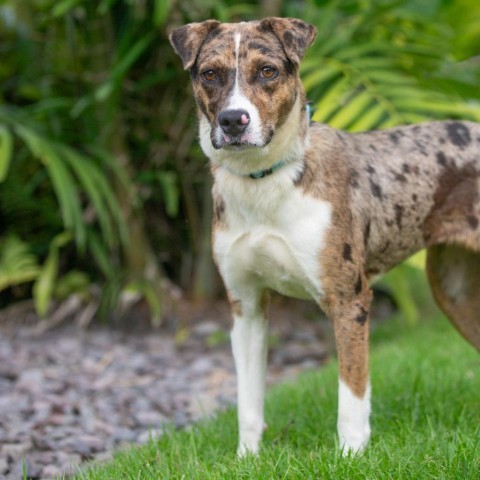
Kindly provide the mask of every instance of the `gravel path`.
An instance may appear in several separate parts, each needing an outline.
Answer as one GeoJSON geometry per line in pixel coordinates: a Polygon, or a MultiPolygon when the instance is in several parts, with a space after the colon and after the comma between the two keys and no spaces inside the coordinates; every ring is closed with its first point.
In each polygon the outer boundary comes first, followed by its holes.
{"type": "MultiPolygon", "coordinates": [[[[224,306],[212,312],[202,313],[185,324],[175,321],[173,327],[128,334],[125,330],[97,327],[85,330],[68,325],[35,337],[27,327],[6,327],[0,323],[0,478],[20,480],[24,468],[29,479],[53,478],[59,475],[69,475],[86,461],[109,459],[113,451],[127,446],[146,442],[150,435],[160,435],[166,423],[172,422],[179,427],[183,427],[234,402],[236,392],[233,363],[228,340],[229,323],[227,310],[224,306]]],[[[326,323],[304,319],[312,315],[311,308],[302,306],[300,310],[300,320],[292,321],[292,312],[287,308],[274,308],[271,332],[273,345],[270,352],[268,381],[270,385],[296,376],[300,371],[320,366],[328,356],[330,342],[325,340],[326,323]]]]}

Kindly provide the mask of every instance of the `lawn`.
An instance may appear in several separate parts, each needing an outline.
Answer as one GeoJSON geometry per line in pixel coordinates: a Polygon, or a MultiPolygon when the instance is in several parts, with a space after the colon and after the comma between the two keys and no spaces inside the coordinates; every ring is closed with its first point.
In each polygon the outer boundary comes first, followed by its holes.
{"type": "Polygon", "coordinates": [[[439,316],[412,327],[395,318],[374,330],[372,337],[371,369],[373,394],[372,433],[371,443],[363,455],[343,459],[339,452],[336,440],[337,367],[334,360],[322,370],[302,375],[297,382],[280,385],[270,390],[266,405],[266,419],[268,426],[260,455],[239,460],[235,457],[236,439],[236,417],[232,409],[187,431],[171,431],[159,440],[152,440],[145,446],[117,454],[113,462],[84,471],[76,479],[100,480],[113,479],[384,479],[480,479],[480,355],[458,335],[443,317],[439,316]]]}

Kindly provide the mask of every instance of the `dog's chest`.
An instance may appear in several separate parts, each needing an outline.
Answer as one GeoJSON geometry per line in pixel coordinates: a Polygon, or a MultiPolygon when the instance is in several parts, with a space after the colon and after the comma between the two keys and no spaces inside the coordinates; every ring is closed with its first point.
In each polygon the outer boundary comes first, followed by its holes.
{"type": "Polygon", "coordinates": [[[300,189],[292,188],[285,191],[281,189],[266,191],[257,195],[243,195],[235,191],[225,196],[225,228],[215,231],[214,248],[216,258],[223,277],[229,289],[244,288],[248,285],[258,288],[268,288],[293,297],[319,300],[323,292],[321,283],[319,255],[323,246],[325,232],[329,225],[331,209],[329,203],[304,195],[300,189]]]}

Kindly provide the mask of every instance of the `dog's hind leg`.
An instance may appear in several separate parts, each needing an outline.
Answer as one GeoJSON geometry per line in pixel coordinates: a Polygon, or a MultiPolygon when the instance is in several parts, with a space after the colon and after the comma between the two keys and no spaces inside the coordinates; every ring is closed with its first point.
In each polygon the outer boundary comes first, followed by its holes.
{"type": "Polygon", "coordinates": [[[243,457],[247,452],[257,453],[265,426],[264,421],[264,402],[268,331],[267,311],[268,303],[268,296],[266,292],[256,291],[251,291],[248,295],[244,295],[242,300],[231,300],[234,322],[231,334],[232,349],[236,368],[237,380],[239,442],[237,454],[243,457]]]}
{"type": "Polygon", "coordinates": [[[480,351],[480,253],[457,245],[449,245],[443,244],[430,247],[427,254],[427,272],[430,284],[436,301],[439,306],[463,336],[475,347],[480,351]]]}

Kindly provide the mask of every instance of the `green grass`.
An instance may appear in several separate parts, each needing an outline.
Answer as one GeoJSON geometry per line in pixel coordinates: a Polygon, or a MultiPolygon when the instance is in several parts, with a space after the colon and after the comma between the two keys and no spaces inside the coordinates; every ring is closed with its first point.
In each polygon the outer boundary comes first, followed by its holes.
{"type": "Polygon", "coordinates": [[[321,371],[302,375],[297,382],[276,387],[269,392],[266,405],[266,420],[269,426],[265,434],[260,456],[238,460],[235,456],[237,430],[235,412],[230,410],[187,431],[173,431],[143,447],[117,454],[113,463],[96,467],[79,475],[79,479],[99,480],[108,479],[361,479],[480,479],[480,356],[440,317],[433,322],[410,327],[398,320],[393,320],[375,330],[372,337],[371,371],[373,392],[372,435],[371,442],[365,453],[355,457],[341,458],[336,439],[337,367],[333,361],[321,371]]]}

